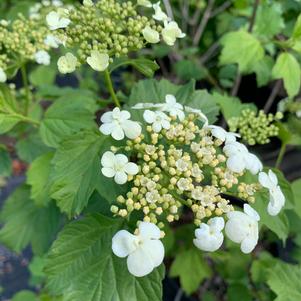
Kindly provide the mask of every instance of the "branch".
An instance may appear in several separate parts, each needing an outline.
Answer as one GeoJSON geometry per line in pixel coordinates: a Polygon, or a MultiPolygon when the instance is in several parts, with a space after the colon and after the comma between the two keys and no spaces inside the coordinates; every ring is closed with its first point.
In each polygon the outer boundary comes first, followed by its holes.
{"type": "Polygon", "coordinates": [[[212,9],[214,5],[215,1],[216,0],[209,0],[205,11],[202,19],[194,37],[193,41],[193,45],[198,45],[201,39],[203,33],[210,18],[212,9]]]}
{"type": "Polygon", "coordinates": [[[217,7],[214,11],[212,11],[210,18],[214,18],[214,17],[222,12],[228,8],[232,5],[231,1],[228,1],[224,2],[221,6],[217,7]]]}
{"type": "Polygon", "coordinates": [[[172,8],[170,4],[169,0],[163,0],[164,5],[168,16],[170,18],[173,20],[174,18],[172,8]]]}
{"type": "Polygon", "coordinates": [[[264,112],[267,113],[268,113],[271,108],[276,97],[277,96],[282,85],[282,81],[281,80],[277,80],[275,84],[267,101],[264,107],[264,112]]]}

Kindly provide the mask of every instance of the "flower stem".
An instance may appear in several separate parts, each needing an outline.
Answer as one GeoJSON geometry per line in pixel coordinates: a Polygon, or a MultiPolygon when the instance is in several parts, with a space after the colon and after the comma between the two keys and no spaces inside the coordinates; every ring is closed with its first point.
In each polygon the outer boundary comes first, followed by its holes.
{"type": "Polygon", "coordinates": [[[287,144],[286,143],[282,143],[277,159],[275,166],[277,168],[279,168],[284,156],[285,152],[286,152],[286,148],[287,144]]]}
{"type": "Polygon", "coordinates": [[[104,73],[106,85],[112,98],[114,102],[117,107],[121,107],[120,103],[118,99],[114,90],[112,81],[110,75],[109,71],[107,70],[105,70],[104,73]]]}
{"type": "Polygon", "coordinates": [[[26,69],[26,65],[24,64],[22,64],[21,69],[21,73],[23,82],[23,86],[25,90],[26,96],[25,101],[25,105],[24,112],[27,117],[28,113],[28,112],[31,100],[30,90],[28,81],[26,69]]]}

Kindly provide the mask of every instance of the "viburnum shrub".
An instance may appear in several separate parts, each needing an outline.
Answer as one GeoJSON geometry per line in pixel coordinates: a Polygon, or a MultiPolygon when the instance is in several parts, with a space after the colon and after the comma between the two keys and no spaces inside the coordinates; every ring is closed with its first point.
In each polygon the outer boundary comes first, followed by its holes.
{"type": "Polygon", "coordinates": [[[214,1],[209,0],[202,21],[196,25],[205,1],[159,1],[85,0],[80,3],[73,1],[45,0],[40,3],[17,7],[0,21],[0,186],[4,187],[12,176],[20,177],[21,184],[10,195],[3,206],[0,216],[1,224],[0,241],[18,254],[30,245],[33,255],[29,268],[31,275],[30,285],[37,289],[18,293],[12,300],[57,301],[161,301],[163,296],[162,281],[165,276],[179,278],[178,290],[175,300],[180,300],[183,291],[188,295],[198,291],[199,299],[216,300],[209,294],[219,286],[223,300],[272,300],[273,291],[285,301],[287,290],[296,301],[300,295],[300,267],[283,263],[271,254],[274,245],[280,246],[289,236],[296,238],[293,245],[300,245],[300,234],[289,227],[299,229],[301,212],[295,196],[300,196],[300,181],[290,184],[278,168],[265,167],[259,158],[260,149],[253,145],[273,146],[278,137],[282,144],[276,165],[280,167],[287,145],[300,143],[300,137],[291,130],[293,124],[299,125],[300,101],[293,101],[299,90],[295,77],[300,80],[300,70],[295,68],[300,48],[301,19],[294,20],[283,34],[284,23],[278,24],[282,6],[277,4],[271,12],[269,1],[245,7],[243,1],[234,1],[232,10],[224,17],[224,11],[233,3],[227,0],[214,10],[214,1]],[[260,83],[267,82],[271,72],[277,81],[263,111],[250,103],[243,103],[236,97],[242,75],[255,72],[260,83]],[[282,78],[289,97],[279,102],[279,112],[269,112],[280,87],[282,78]],[[219,63],[202,69],[199,65],[220,49],[219,63]],[[208,22],[218,14],[223,14],[211,33],[201,38],[208,22]],[[198,59],[199,48],[216,37],[218,44],[198,59]],[[276,29],[266,34],[262,19],[269,20],[276,29]],[[211,91],[203,90],[203,75],[210,84],[211,91]],[[160,64],[163,78],[152,79],[160,64]],[[228,32],[222,30],[230,22],[235,28],[228,32]],[[278,46],[288,51],[277,55],[278,46]],[[277,285],[283,280],[285,287],[282,291],[277,285]],[[229,16],[237,21],[234,26],[229,20],[229,16]],[[175,67],[177,76],[169,75],[175,67]],[[141,74],[150,78],[140,80],[141,74]],[[295,74],[290,82],[288,74],[295,74]],[[247,20],[240,20],[250,13],[247,20]]]}

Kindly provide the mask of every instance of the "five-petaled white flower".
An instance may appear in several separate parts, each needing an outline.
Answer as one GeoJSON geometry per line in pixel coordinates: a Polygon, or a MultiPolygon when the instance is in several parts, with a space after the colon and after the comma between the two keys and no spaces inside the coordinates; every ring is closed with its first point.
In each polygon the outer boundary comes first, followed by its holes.
{"type": "Polygon", "coordinates": [[[109,58],[108,54],[104,53],[100,53],[100,52],[96,50],[92,50],[90,55],[91,56],[87,57],[87,62],[91,67],[93,69],[97,71],[104,71],[109,65],[109,58]]]}
{"type": "Polygon", "coordinates": [[[137,5],[147,7],[149,8],[152,7],[152,3],[148,0],[137,0],[137,5]]]}
{"type": "Polygon", "coordinates": [[[65,28],[69,25],[71,21],[67,18],[63,16],[60,13],[53,11],[46,16],[46,20],[50,30],[56,30],[61,28],[65,28]]]}
{"type": "Polygon", "coordinates": [[[69,52],[59,58],[57,63],[59,71],[63,74],[71,73],[75,70],[78,62],[77,58],[71,53],[69,52]]]}
{"type": "Polygon", "coordinates": [[[143,115],[144,119],[147,123],[152,124],[152,129],[153,127],[154,132],[158,133],[159,132],[163,129],[169,129],[170,127],[170,118],[164,113],[160,111],[155,111],[155,112],[148,110],[146,110],[143,115]]]}
{"type": "Polygon", "coordinates": [[[105,135],[110,135],[116,140],[122,140],[125,136],[130,139],[134,139],[138,137],[141,133],[141,127],[139,123],[128,119],[132,116],[128,111],[124,110],[122,111],[118,108],[114,108],[113,111],[104,113],[101,118],[101,122],[103,123],[99,128],[101,132],[105,135]]]}
{"type": "Polygon", "coordinates": [[[104,176],[111,178],[114,177],[115,182],[118,184],[125,184],[127,181],[127,175],[133,175],[137,174],[139,170],[137,165],[135,163],[129,162],[127,157],[123,154],[116,154],[116,155],[112,152],[108,151],[103,154],[103,155],[101,159],[102,168],[101,170],[104,176]]]}
{"type": "Polygon", "coordinates": [[[168,21],[171,19],[165,14],[167,13],[163,12],[160,6],[160,1],[158,2],[157,3],[153,5],[153,8],[155,12],[156,13],[152,16],[153,18],[154,19],[158,21],[168,21]]]}
{"type": "Polygon", "coordinates": [[[259,173],[259,181],[261,185],[269,190],[270,200],[267,209],[269,214],[273,216],[277,215],[285,204],[285,197],[279,185],[278,186],[278,181],[277,177],[273,171],[269,170],[268,174],[264,172],[259,173]]]}
{"type": "Polygon", "coordinates": [[[165,98],[165,102],[162,107],[162,111],[168,112],[171,116],[176,117],[178,117],[180,121],[184,120],[185,116],[183,109],[184,109],[182,104],[178,103],[174,95],[168,94],[165,98]]]}
{"type": "Polygon", "coordinates": [[[172,22],[164,22],[164,27],[162,31],[162,35],[163,39],[167,45],[172,46],[175,44],[177,38],[183,38],[187,35],[186,34],[182,32],[178,25],[175,21],[170,21],[172,22]]]}
{"type": "Polygon", "coordinates": [[[41,51],[37,51],[34,56],[37,63],[40,64],[45,65],[49,65],[50,63],[50,59],[51,61],[50,55],[44,50],[39,50],[41,51]]]}
{"type": "Polygon", "coordinates": [[[206,128],[209,128],[211,131],[212,136],[226,143],[235,142],[237,137],[240,137],[240,135],[236,133],[231,132],[227,132],[226,130],[219,126],[214,125],[210,125],[206,128]]]}
{"type": "Polygon", "coordinates": [[[44,40],[45,45],[46,45],[52,48],[57,48],[62,44],[64,43],[57,37],[53,35],[49,34],[48,34],[44,40]]]}
{"type": "Polygon", "coordinates": [[[142,31],[142,33],[144,37],[147,42],[152,43],[154,44],[159,42],[160,40],[160,36],[158,32],[150,27],[151,26],[146,26],[142,31]]]}
{"type": "Polygon", "coordinates": [[[252,174],[256,174],[260,171],[262,170],[263,166],[260,160],[253,154],[249,153],[248,148],[247,150],[246,146],[241,143],[234,141],[235,142],[230,142],[225,145],[223,149],[224,153],[228,156],[227,162],[227,166],[230,170],[234,172],[241,173],[245,169],[249,170],[252,174]]]}
{"type": "Polygon", "coordinates": [[[221,217],[215,217],[211,219],[210,219],[207,224],[203,223],[202,222],[199,228],[195,230],[195,234],[196,238],[193,241],[194,245],[201,250],[209,252],[213,252],[219,249],[221,246],[223,242],[224,238],[222,231],[224,228],[225,223],[223,218],[221,217]]]}
{"type": "Polygon", "coordinates": [[[244,212],[234,211],[226,213],[229,219],[226,224],[225,229],[226,234],[230,240],[234,241],[233,242],[241,244],[241,251],[244,253],[250,253],[254,249],[257,244],[258,240],[258,222],[260,219],[260,217],[256,211],[248,204],[244,204],[244,212]]]}
{"type": "Polygon", "coordinates": [[[137,277],[142,277],[152,272],[154,268],[158,267],[163,261],[164,257],[164,247],[160,239],[160,230],[155,224],[147,222],[140,222],[138,229],[139,229],[138,234],[134,235],[129,232],[125,230],[121,230],[117,232],[114,236],[112,240],[112,249],[114,254],[119,257],[123,258],[127,257],[127,266],[130,273],[137,277]]]}
{"type": "Polygon", "coordinates": [[[3,69],[1,67],[0,70],[0,82],[2,83],[7,81],[7,76],[3,69]]]}

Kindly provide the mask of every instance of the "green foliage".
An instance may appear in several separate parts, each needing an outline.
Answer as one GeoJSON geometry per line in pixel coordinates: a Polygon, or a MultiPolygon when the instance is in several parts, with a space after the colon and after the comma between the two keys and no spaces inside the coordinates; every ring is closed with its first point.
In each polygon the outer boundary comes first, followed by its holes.
{"type": "Polygon", "coordinates": [[[31,195],[30,193],[31,199],[35,202],[37,206],[44,206],[48,204],[50,200],[49,193],[49,176],[51,168],[51,161],[53,157],[53,153],[47,153],[37,158],[35,161],[33,161],[27,173],[27,184],[31,185],[31,195]]]}
{"type": "Polygon", "coordinates": [[[12,194],[6,202],[0,216],[1,220],[4,224],[4,226],[0,231],[0,241],[13,250],[19,252],[28,245],[31,244],[33,251],[37,254],[42,254],[47,251],[48,248],[58,229],[59,221],[59,213],[56,207],[52,203],[47,207],[42,208],[36,207],[34,203],[30,200],[29,195],[30,191],[28,186],[21,186],[12,194]]]}
{"type": "Polygon", "coordinates": [[[289,96],[292,97],[296,95],[299,92],[300,88],[301,75],[300,66],[298,62],[294,56],[292,54],[288,53],[281,53],[278,57],[272,71],[272,76],[277,79],[281,78],[283,79],[285,88],[289,96]]]}
{"type": "Polygon", "coordinates": [[[295,266],[289,264],[281,263],[280,262],[270,269],[269,278],[267,282],[271,289],[276,293],[277,297],[274,301],[295,301],[301,299],[301,286],[300,282],[301,272],[301,267],[297,265],[295,266]]]}
{"type": "Polygon", "coordinates": [[[55,199],[62,212],[67,213],[69,217],[79,214],[87,204],[90,197],[95,189],[101,185],[100,176],[100,149],[107,138],[91,131],[83,131],[73,135],[63,141],[54,156],[52,163],[50,196],[55,199]]]}
{"type": "Polygon", "coordinates": [[[180,280],[181,286],[187,294],[191,294],[196,290],[203,280],[210,277],[212,272],[211,271],[201,252],[196,248],[190,248],[192,249],[185,250],[181,252],[178,252],[172,265],[170,269],[170,276],[175,277],[179,276],[180,280]]]}
{"type": "Polygon", "coordinates": [[[4,176],[6,177],[11,175],[12,169],[12,163],[9,152],[7,150],[6,146],[1,144],[0,145],[0,176],[4,176]]]}
{"type": "Polygon", "coordinates": [[[294,195],[295,205],[295,211],[301,218],[301,179],[298,179],[293,182],[291,187],[294,195]]]}
{"type": "Polygon", "coordinates": [[[45,116],[41,124],[40,130],[40,134],[43,141],[46,145],[53,147],[57,147],[62,140],[72,134],[77,132],[82,129],[92,129],[96,127],[93,119],[96,109],[95,100],[80,94],[75,97],[75,96],[70,100],[70,96],[65,96],[59,99],[46,111],[45,116]]]}
{"type": "Polygon", "coordinates": [[[243,73],[247,73],[251,71],[254,64],[259,61],[264,57],[264,50],[260,43],[258,39],[251,34],[244,30],[239,30],[241,31],[227,33],[222,39],[221,43],[223,47],[220,58],[220,64],[230,64],[234,63],[238,64],[239,71],[243,73]]]}
{"type": "Polygon", "coordinates": [[[117,300],[124,301],[133,300],[146,301],[150,300],[161,301],[162,293],[161,281],[164,275],[164,269],[160,267],[147,276],[140,278],[136,278],[128,273],[126,262],[112,254],[111,245],[111,241],[112,237],[119,228],[121,224],[118,219],[111,219],[98,214],[95,214],[70,223],[62,230],[50,251],[45,270],[48,277],[48,288],[56,294],[64,294],[64,301],[78,301],[117,300]]]}

